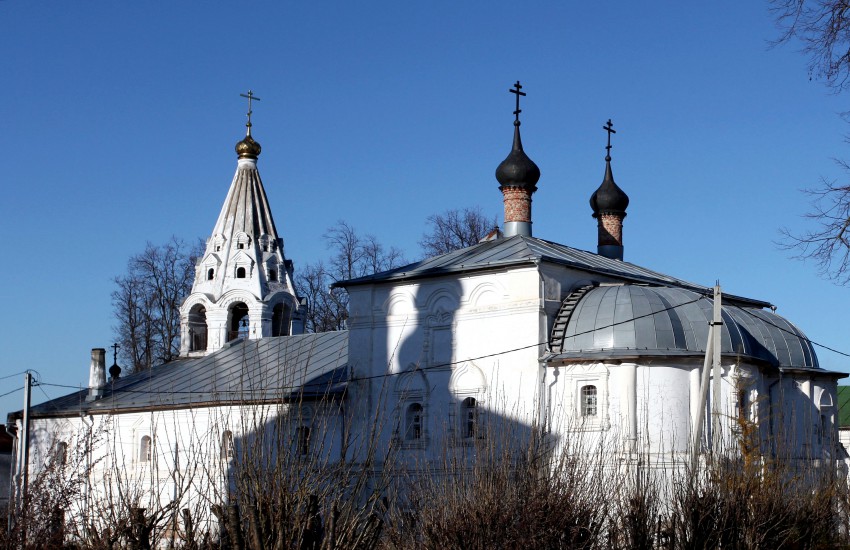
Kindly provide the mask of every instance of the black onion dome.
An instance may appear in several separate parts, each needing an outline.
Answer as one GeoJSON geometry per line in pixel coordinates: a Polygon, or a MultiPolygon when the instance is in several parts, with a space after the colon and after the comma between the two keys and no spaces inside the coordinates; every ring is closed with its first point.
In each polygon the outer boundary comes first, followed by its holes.
{"type": "Polygon", "coordinates": [[[235,147],[235,151],[237,152],[239,158],[246,158],[257,159],[261,151],[261,145],[253,139],[249,132],[244,139],[238,142],[235,147]]]}
{"type": "Polygon", "coordinates": [[[536,191],[536,185],[541,175],[538,167],[525,153],[522,146],[519,129],[519,125],[515,125],[514,137],[512,150],[496,169],[496,178],[500,184],[500,188],[509,187],[518,187],[523,188],[532,192],[536,191]]]}
{"type": "Polygon", "coordinates": [[[617,213],[624,215],[629,203],[629,197],[615,182],[613,177],[610,160],[610,156],[606,160],[606,166],[605,175],[602,183],[599,187],[592,195],[590,199],[590,205],[594,212],[593,216],[595,217],[604,212],[617,213]]]}

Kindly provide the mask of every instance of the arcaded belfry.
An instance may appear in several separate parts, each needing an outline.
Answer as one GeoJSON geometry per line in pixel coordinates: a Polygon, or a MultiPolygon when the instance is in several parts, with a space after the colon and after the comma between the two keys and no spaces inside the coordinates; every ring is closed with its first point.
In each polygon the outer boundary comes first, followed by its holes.
{"type": "Polygon", "coordinates": [[[262,146],[252,137],[251,101],[259,99],[250,92],[245,96],[249,101],[246,136],[235,145],[238,158],[237,169],[216,224],[206,244],[206,250],[198,262],[192,291],[181,306],[181,356],[201,356],[215,351],[240,338],[249,339],[303,333],[303,309],[294,289],[292,263],[285,258],[282,238],[278,235],[257,165],[262,146]]]}
{"type": "Polygon", "coordinates": [[[608,140],[605,160],[606,164],[603,182],[590,198],[590,205],[593,211],[593,217],[598,220],[598,254],[612,259],[623,260],[623,244],[622,227],[629,201],[627,194],[614,182],[611,166],[611,134],[616,132],[613,128],[610,118],[603,127],[608,133],[608,140]]]}
{"type": "Polygon", "coordinates": [[[524,152],[521,140],[519,115],[521,111],[519,107],[519,97],[527,95],[520,91],[522,87],[518,80],[510,92],[516,94],[515,126],[512,150],[496,169],[496,177],[500,184],[500,189],[503,194],[504,208],[504,237],[519,235],[528,237],[532,237],[532,228],[531,209],[532,195],[537,189],[536,185],[541,175],[538,167],[524,152]]]}

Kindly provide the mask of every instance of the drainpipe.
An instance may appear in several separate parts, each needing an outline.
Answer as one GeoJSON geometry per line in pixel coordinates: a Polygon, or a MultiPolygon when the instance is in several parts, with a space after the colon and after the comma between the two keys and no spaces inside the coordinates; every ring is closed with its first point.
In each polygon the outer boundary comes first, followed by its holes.
{"type": "Polygon", "coordinates": [[[9,491],[10,501],[7,507],[7,522],[8,532],[11,532],[14,526],[13,523],[15,506],[12,505],[12,498],[17,496],[16,485],[16,467],[18,452],[18,441],[17,432],[13,423],[6,423],[5,430],[8,435],[12,437],[13,441],[13,456],[10,464],[9,491]]]}

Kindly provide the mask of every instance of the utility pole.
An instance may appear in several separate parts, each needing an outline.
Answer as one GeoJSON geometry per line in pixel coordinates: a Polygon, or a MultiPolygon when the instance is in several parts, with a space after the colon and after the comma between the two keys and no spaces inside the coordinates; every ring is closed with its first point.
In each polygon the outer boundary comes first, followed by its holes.
{"type": "Polygon", "coordinates": [[[712,452],[716,453],[720,452],[722,443],[722,428],[723,424],[722,419],[723,412],[722,408],[721,385],[721,347],[722,325],[722,314],[721,305],[722,297],[719,282],[714,286],[713,311],[713,318],[712,325],[714,329],[712,336],[713,340],[711,343],[713,349],[712,360],[712,376],[713,380],[712,403],[712,452]]]}
{"type": "Polygon", "coordinates": [[[710,381],[710,372],[713,371],[712,420],[712,428],[711,432],[712,450],[718,450],[718,446],[721,422],[719,414],[720,394],[720,369],[722,325],[721,304],[722,297],[719,283],[714,286],[712,321],[708,323],[709,327],[705,355],[700,384],[699,405],[692,429],[691,454],[691,467],[694,472],[698,464],[698,459],[702,446],[702,436],[708,397],[708,388],[710,381]]]}
{"type": "Polygon", "coordinates": [[[30,372],[26,372],[24,383],[24,401],[22,423],[22,428],[18,436],[18,448],[16,482],[17,488],[15,505],[22,525],[25,529],[26,523],[25,511],[28,479],[29,445],[30,424],[29,417],[30,402],[31,396],[32,376],[30,372]]]}

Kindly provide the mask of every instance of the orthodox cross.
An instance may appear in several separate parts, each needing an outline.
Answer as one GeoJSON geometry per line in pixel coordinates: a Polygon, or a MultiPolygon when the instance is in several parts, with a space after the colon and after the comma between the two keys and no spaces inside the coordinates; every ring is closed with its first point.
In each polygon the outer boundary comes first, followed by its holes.
{"type": "Polygon", "coordinates": [[[260,101],[260,98],[256,97],[250,89],[247,94],[240,94],[240,96],[248,99],[248,110],[247,117],[248,121],[246,125],[249,129],[252,125],[251,123],[252,107],[252,101],[255,100],[260,101]]]}
{"type": "Polygon", "coordinates": [[[113,352],[114,358],[114,364],[117,364],[117,352],[120,347],[121,346],[117,343],[114,343],[112,347],[114,354],[113,352]]]}
{"type": "Polygon", "coordinates": [[[609,119],[606,124],[603,128],[608,133],[606,151],[606,160],[610,160],[610,149],[612,148],[611,141],[611,134],[616,133],[613,127],[611,119],[609,119]]]}
{"type": "Polygon", "coordinates": [[[520,96],[526,96],[527,94],[520,91],[522,87],[519,81],[517,81],[512,89],[509,89],[509,92],[516,95],[516,109],[513,114],[515,114],[515,125],[520,126],[519,115],[521,113],[520,104],[520,96]]]}

